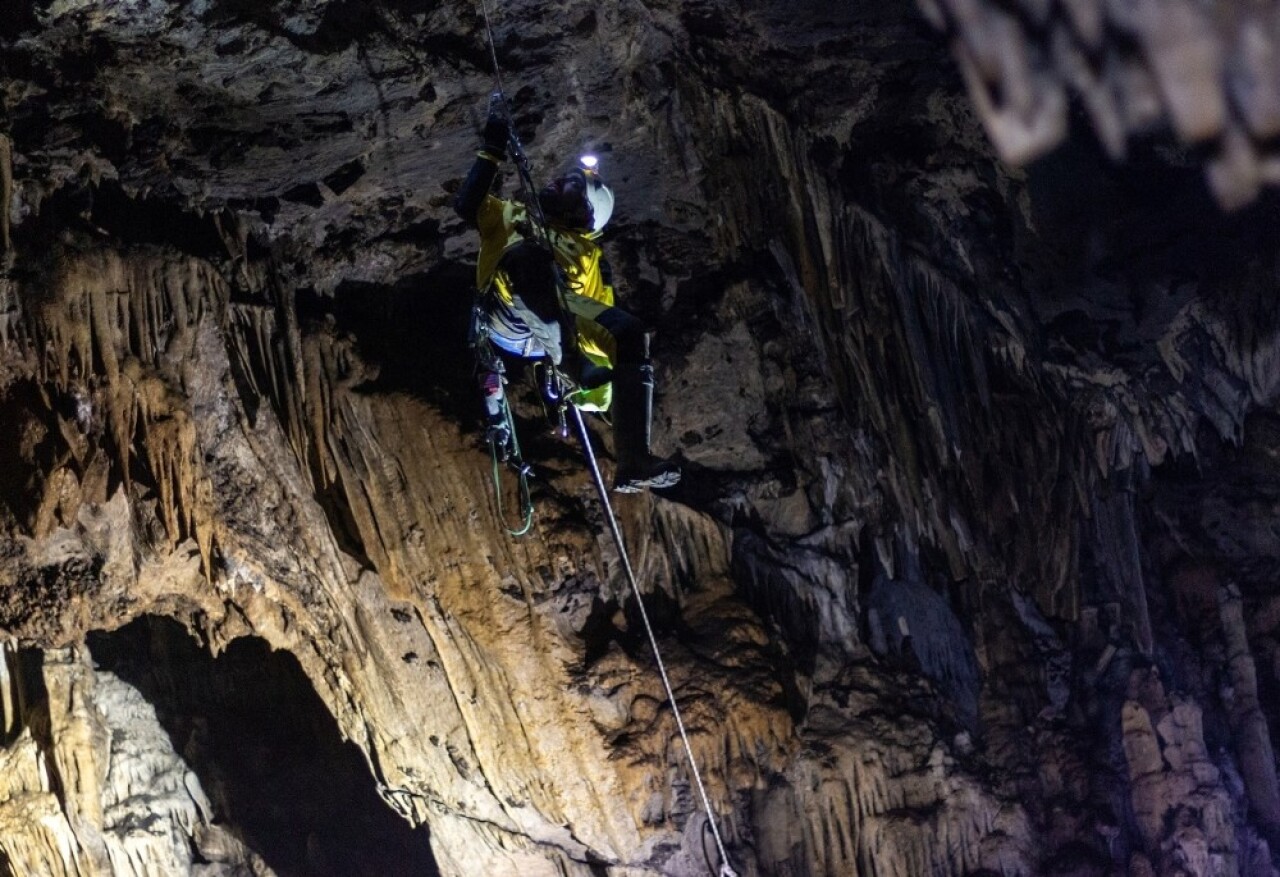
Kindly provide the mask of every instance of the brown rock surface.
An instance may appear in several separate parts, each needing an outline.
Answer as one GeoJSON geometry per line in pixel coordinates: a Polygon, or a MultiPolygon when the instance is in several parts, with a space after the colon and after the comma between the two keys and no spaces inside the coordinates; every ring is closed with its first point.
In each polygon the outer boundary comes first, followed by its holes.
{"type": "MultiPolygon", "coordinates": [[[[1223,216],[1184,150],[1132,138],[1164,117],[1184,139],[1223,145],[1208,161],[1219,199],[1245,201],[1265,179],[1272,132],[1267,16],[1174,4],[944,3],[925,12],[952,37],[958,69],[909,3],[556,2],[493,9],[497,50],[520,132],[541,175],[588,147],[601,153],[620,206],[606,240],[627,305],[657,328],[659,450],[682,458],[686,479],[668,495],[619,498],[620,518],[717,820],[740,875],[1275,875],[1280,812],[1275,758],[1280,622],[1273,572],[1280,553],[1280,324],[1271,200],[1223,216]],[[1078,137],[1021,172],[990,154],[1024,161],[1064,140],[1074,94],[1122,169],[1078,137]]],[[[719,865],[657,670],[578,450],[551,433],[530,386],[512,387],[536,486],[537,522],[528,538],[507,537],[479,437],[465,329],[475,243],[448,206],[473,150],[492,78],[479,10],[471,3],[40,0],[0,21],[0,620],[0,869],[16,874],[696,875],[719,865]]]]}

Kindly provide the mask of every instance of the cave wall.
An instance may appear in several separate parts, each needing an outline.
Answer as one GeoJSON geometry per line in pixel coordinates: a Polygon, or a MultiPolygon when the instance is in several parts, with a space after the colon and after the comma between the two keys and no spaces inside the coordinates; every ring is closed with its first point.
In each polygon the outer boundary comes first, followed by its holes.
{"type": "Polygon", "coordinates": [[[18,649],[6,645],[3,656],[4,783],[0,822],[5,839],[0,864],[10,874],[94,873],[111,874],[195,873],[245,875],[270,873],[259,856],[215,820],[214,807],[200,781],[175,750],[157,718],[155,709],[136,688],[113,674],[96,670],[83,647],[50,650],[18,649]]]}
{"type": "MultiPolygon", "coordinates": [[[[1170,135],[1130,145],[1120,166],[1084,133],[1024,171],[998,161],[941,39],[909,4],[506,3],[493,23],[519,130],[539,171],[590,147],[602,154],[620,205],[606,242],[627,305],[655,326],[660,389],[656,444],[686,466],[677,491],[617,503],[715,810],[741,874],[1275,874],[1280,818],[1273,739],[1279,619],[1274,598],[1277,352],[1275,198],[1223,214],[1194,154],[1170,135]]],[[[472,4],[153,2],[114,6],[31,2],[3,25],[0,424],[0,628],[29,667],[74,666],[87,689],[114,678],[85,664],[84,640],[146,615],[176,619],[216,654],[251,636],[291,655],[367,768],[383,807],[428,833],[441,874],[705,874],[708,834],[638,620],[576,449],[552,436],[529,389],[512,389],[537,476],[537,527],[523,540],[505,536],[479,437],[464,332],[473,241],[448,206],[468,164],[491,85],[482,24],[472,4]]],[[[40,833],[0,837],[0,861],[14,873],[196,873],[189,837],[208,864],[266,873],[275,867],[247,824],[207,807],[193,783],[126,861],[102,812],[129,770],[104,760],[101,738],[8,706],[2,808],[45,807],[40,833]],[[96,786],[68,780],[59,758],[91,764],[96,786]]],[[[153,732],[154,754],[175,777],[195,769],[153,732]]],[[[82,724],[111,725],[126,708],[106,700],[82,724]]]]}

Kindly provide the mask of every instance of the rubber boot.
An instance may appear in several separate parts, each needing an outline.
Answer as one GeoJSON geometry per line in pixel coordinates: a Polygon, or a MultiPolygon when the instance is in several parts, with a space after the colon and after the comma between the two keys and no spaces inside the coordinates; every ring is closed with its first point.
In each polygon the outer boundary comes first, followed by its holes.
{"type": "Polygon", "coordinates": [[[614,385],[613,418],[617,463],[614,491],[633,494],[645,488],[665,488],[673,486],[680,480],[681,473],[678,465],[652,455],[650,448],[652,407],[654,388],[654,373],[651,364],[645,363],[620,363],[614,370],[613,381],[614,385]]]}

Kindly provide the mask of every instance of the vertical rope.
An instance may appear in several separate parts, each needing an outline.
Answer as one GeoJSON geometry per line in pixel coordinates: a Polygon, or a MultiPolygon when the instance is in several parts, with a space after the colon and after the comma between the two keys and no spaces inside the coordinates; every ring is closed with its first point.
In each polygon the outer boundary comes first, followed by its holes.
{"type": "MultiPolygon", "coordinates": [[[[508,110],[505,97],[505,89],[503,85],[493,35],[490,18],[485,0],[479,0],[482,11],[485,26],[487,41],[493,68],[497,92],[501,97],[504,111],[508,110]]],[[[509,110],[507,116],[508,120],[510,116],[509,110]]]]}
{"type": "Polygon", "coordinates": [[[502,406],[512,447],[511,462],[517,472],[518,498],[522,523],[518,529],[513,529],[507,525],[502,494],[500,471],[502,466],[497,447],[491,441],[492,475],[498,517],[509,535],[517,538],[526,535],[532,527],[534,511],[528,480],[530,468],[523,460],[517,435],[515,421],[508,402],[504,395],[502,406]]]}
{"type": "Polygon", "coordinates": [[[618,522],[613,510],[580,410],[575,406],[571,406],[574,420],[594,482],[606,515],[630,589],[635,599],[679,733],[698,792],[722,862],[719,877],[738,877],[730,866],[728,855],[696,761],[670,679],[665,666],[647,610],[628,556],[618,522]]]}
{"type": "MultiPolygon", "coordinates": [[[[625,544],[604,483],[580,410],[571,405],[573,416],[590,470],[626,575],[628,583],[637,605],[679,733],[699,796],[721,860],[721,866],[718,877],[739,877],[731,865],[677,702],[637,580],[626,551],[625,544]]],[[[550,250],[552,245],[543,214],[534,189],[528,161],[511,122],[511,115],[501,77],[489,13],[485,0],[480,1],[498,97],[509,126],[512,151],[521,181],[521,185],[540,236],[550,250]]],[[[566,312],[563,284],[557,271],[557,287],[562,311],[566,312]]],[[[572,339],[565,338],[564,342],[567,346],[572,339]]]]}
{"type": "MultiPolygon", "coordinates": [[[[517,133],[502,81],[489,13],[485,0],[480,0],[494,76],[496,91],[490,99],[497,98],[508,125],[509,146],[520,184],[520,197],[529,212],[537,237],[548,252],[554,254],[555,248],[545,215],[533,181],[530,163],[517,133]]],[[[567,304],[566,297],[568,291],[562,271],[555,271],[557,299],[561,315],[561,326],[567,330],[562,333],[562,342],[566,354],[576,354],[578,346],[576,335],[571,329],[575,324],[575,319],[567,304]]]]}
{"type": "Polygon", "coordinates": [[[512,114],[506,96],[496,52],[496,48],[490,18],[485,0],[480,0],[485,26],[487,41],[494,74],[495,88],[494,94],[501,106],[503,114],[508,123],[510,143],[513,158],[520,180],[522,197],[530,211],[543,240],[549,248],[552,244],[546,231],[546,221],[536,195],[528,160],[514,126],[512,114]]]}

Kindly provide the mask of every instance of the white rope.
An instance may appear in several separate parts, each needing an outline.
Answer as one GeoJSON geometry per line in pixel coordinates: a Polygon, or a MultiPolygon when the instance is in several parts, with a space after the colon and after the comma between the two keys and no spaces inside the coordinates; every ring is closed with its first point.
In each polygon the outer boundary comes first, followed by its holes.
{"type": "MultiPolygon", "coordinates": [[[[691,770],[721,861],[718,877],[739,877],[732,867],[694,755],[667,671],[633,570],[625,546],[580,410],[571,404],[574,418],[594,481],[608,520],[631,591],[635,599],[688,760],[691,770]]],[[[545,224],[537,198],[533,196],[527,158],[515,133],[502,81],[488,8],[485,0],[479,0],[484,20],[487,41],[494,72],[496,90],[510,129],[511,144],[523,187],[527,187],[535,222],[546,239],[545,224]]],[[[563,299],[560,308],[565,311],[563,299]]]]}
{"type": "Polygon", "coordinates": [[[721,859],[720,877],[739,877],[730,865],[728,855],[696,761],[666,668],[633,570],[631,566],[619,526],[610,501],[580,410],[575,406],[570,406],[596,488],[604,508],[630,588],[635,599],[688,760],[699,795],[721,859]]]}
{"type": "Polygon", "coordinates": [[[484,20],[487,42],[490,53],[497,90],[502,96],[503,107],[506,112],[505,90],[503,86],[489,14],[485,0],[479,0],[484,20]]]}

